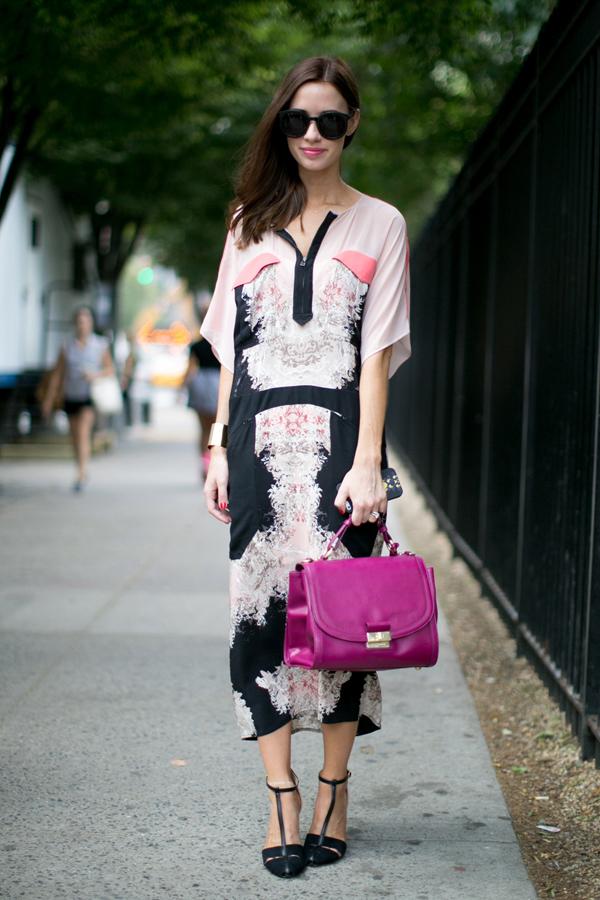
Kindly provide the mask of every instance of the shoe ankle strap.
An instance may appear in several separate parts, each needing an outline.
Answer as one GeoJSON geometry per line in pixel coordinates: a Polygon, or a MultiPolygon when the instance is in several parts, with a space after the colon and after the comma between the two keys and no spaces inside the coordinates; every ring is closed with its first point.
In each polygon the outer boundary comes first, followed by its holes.
{"type": "Polygon", "coordinates": [[[272,791],[276,793],[292,792],[298,790],[299,780],[294,771],[292,769],[291,774],[293,782],[294,782],[292,786],[284,787],[271,785],[268,780],[268,775],[266,778],[266,784],[268,788],[272,791]]]}
{"type": "Polygon", "coordinates": [[[347,773],[345,777],[341,779],[335,780],[337,779],[328,779],[321,775],[321,773],[318,774],[319,781],[326,783],[330,785],[335,785],[335,786],[346,783],[351,776],[351,772],[347,770],[347,773]]]}

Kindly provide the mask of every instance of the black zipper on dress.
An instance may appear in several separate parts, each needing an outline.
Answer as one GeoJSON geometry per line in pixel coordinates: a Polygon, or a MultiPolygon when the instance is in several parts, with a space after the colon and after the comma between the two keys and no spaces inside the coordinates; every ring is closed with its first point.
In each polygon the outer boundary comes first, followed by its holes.
{"type": "MultiPolygon", "coordinates": [[[[298,262],[298,266],[301,268],[300,277],[300,293],[303,298],[305,297],[305,286],[306,264],[306,257],[304,257],[298,262]]],[[[312,309],[311,311],[311,318],[312,316],[312,309]]],[[[294,293],[295,296],[295,290],[294,293]]]]}
{"type": "Polygon", "coordinates": [[[302,326],[312,318],[312,273],[315,257],[330,225],[338,215],[329,210],[314,236],[306,256],[303,257],[292,236],[284,229],[277,229],[276,232],[293,246],[297,255],[294,277],[293,304],[293,319],[302,326]]]}

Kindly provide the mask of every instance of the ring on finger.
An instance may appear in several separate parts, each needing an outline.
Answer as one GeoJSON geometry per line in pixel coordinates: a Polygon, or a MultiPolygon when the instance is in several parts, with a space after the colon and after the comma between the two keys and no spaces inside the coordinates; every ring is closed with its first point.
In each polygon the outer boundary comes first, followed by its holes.
{"type": "Polygon", "coordinates": [[[380,514],[379,512],[375,510],[371,512],[369,516],[369,520],[373,520],[375,521],[379,518],[380,514]]]}

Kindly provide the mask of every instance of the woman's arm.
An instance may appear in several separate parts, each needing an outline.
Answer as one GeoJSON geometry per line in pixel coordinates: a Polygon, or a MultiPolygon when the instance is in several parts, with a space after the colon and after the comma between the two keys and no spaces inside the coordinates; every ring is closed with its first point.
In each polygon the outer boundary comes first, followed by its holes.
{"type": "Polygon", "coordinates": [[[41,409],[44,419],[48,419],[52,412],[57,395],[64,377],[65,369],[65,356],[64,351],[62,348],[50,375],[46,392],[41,405],[41,409]]]}
{"type": "Polygon", "coordinates": [[[98,376],[108,376],[114,374],[114,366],[111,354],[109,348],[106,348],[102,356],[102,370],[98,374],[98,376]]]}
{"type": "Polygon", "coordinates": [[[121,386],[124,391],[127,388],[132,380],[133,376],[135,361],[134,351],[130,350],[126,358],[121,376],[121,386]]]}
{"type": "MultiPolygon", "coordinates": [[[[211,458],[204,486],[204,492],[207,508],[210,514],[227,525],[232,521],[230,516],[226,509],[228,505],[228,496],[227,492],[228,480],[228,471],[227,452],[226,448],[219,446],[214,446],[209,449],[211,458]]],[[[225,424],[229,423],[229,402],[234,373],[221,364],[217,408],[216,421],[225,424]]]]}
{"type": "Polygon", "coordinates": [[[102,352],[101,363],[101,368],[98,372],[88,371],[84,371],[84,377],[89,384],[96,379],[102,377],[114,375],[114,367],[112,357],[108,347],[102,352]]]}
{"type": "Polygon", "coordinates": [[[392,347],[390,346],[367,358],[362,366],[359,385],[360,414],[359,433],[352,467],[342,481],[334,503],[341,513],[345,513],[345,502],[348,497],[353,504],[352,521],[355,526],[368,521],[370,513],[374,510],[385,513],[387,509],[387,502],[384,484],[381,475],[381,449],[388,395],[388,379],[392,347]]]}

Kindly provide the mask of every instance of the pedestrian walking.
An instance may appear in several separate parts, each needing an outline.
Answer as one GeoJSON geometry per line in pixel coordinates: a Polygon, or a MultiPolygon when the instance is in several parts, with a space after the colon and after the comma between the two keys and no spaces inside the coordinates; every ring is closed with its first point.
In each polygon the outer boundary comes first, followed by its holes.
{"type": "Polygon", "coordinates": [[[74,335],[63,344],[50,377],[46,394],[42,403],[42,413],[47,420],[61,391],[64,397],[63,406],[68,418],[77,471],[76,479],[73,485],[74,491],[79,492],[84,488],[88,475],[88,465],[91,452],[91,436],[95,418],[95,412],[91,395],[91,384],[97,377],[115,374],[107,338],[95,334],[92,310],[86,306],[79,306],[73,314],[74,335]]]}
{"type": "Polygon", "coordinates": [[[117,364],[117,371],[123,404],[124,423],[128,427],[132,426],[133,420],[131,389],[135,378],[135,371],[137,362],[135,350],[135,335],[131,333],[127,335],[121,334],[122,341],[119,341],[119,353],[117,356],[117,347],[115,344],[115,360],[117,364]]]}
{"type": "Polygon", "coordinates": [[[220,364],[214,354],[210,344],[205,338],[201,337],[190,345],[188,366],[183,381],[188,390],[188,406],[195,410],[198,417],[199,429],[199,448],[202,470],[202,479],[206,477],[210,460],[208,445],[210,427],[215,420],[217,406],[220,364]]]}
{"type": "Polygon", "coordinates": [[[263,849],[263,863],[273,875],[296,876],[307,866],[339,862],[346,850],[349,760],[355,737],[381,728],[381,692],[377,672],[319,671],[287,666],[282,662],[289,571],[302,559],[318,557],[343,521],[346,501],[352,501],[352,523],[335,554],[339,557],[380,555],[382,544],[377,521],[388,509],[381,471],[387,464],[384,424],[389,379],[411,354],[409,320],[409,250],[405,218],[396,206],[351,187],[341,177],[342,155],[355,136],[360,118],[358,87],[348,64],[336,57],[312,57],[299,62],[284,77],[250,139],[236,179],[236,195],[228,209],[228,229],[214,293],[201,329],[221,363],[217,418],[210,435],[211,459],[204,489],[208,512],[229,527],[231,635],[230,662],[233,698],[242,740],[257,740],[266,773],[272,812],[263,849]],[[310,830],[302,842],[299,831],[300,793],[291,758],[291,734],[302,729],[321,731],[324,753],[310,830]]]}

